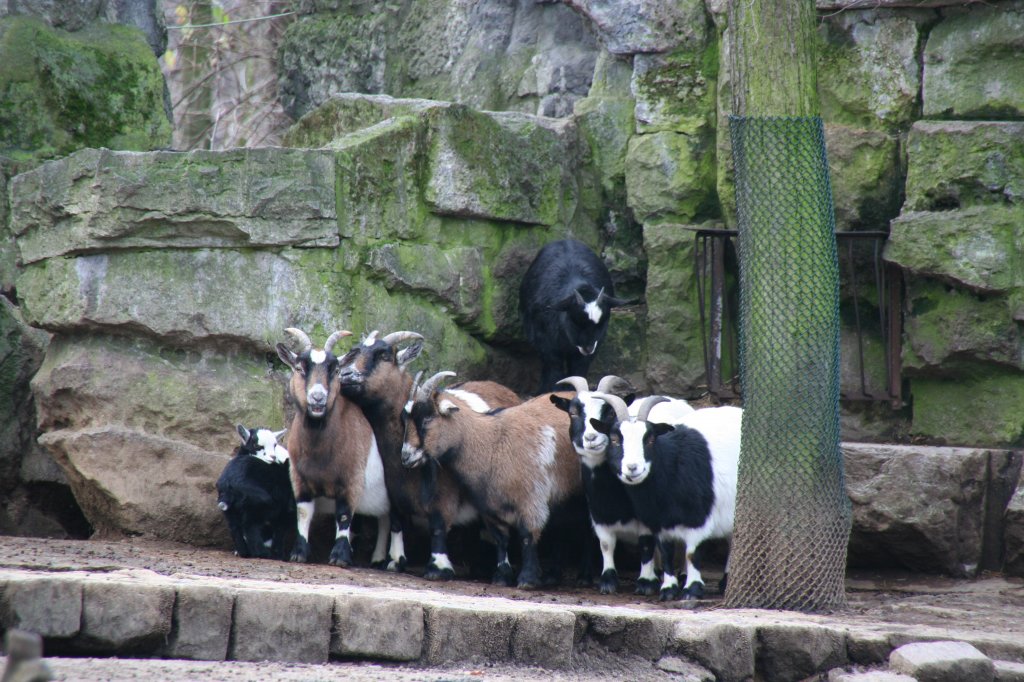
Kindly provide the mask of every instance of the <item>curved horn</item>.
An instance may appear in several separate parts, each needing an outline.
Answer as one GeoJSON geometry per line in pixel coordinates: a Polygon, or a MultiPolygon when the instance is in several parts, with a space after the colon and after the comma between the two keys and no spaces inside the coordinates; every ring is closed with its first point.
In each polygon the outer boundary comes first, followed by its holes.
{"type": "Polygon", "coordinates": [[[555,384],[560,384],[571,385],[577,393],[585,392],[590,390],[586,380],[584,377],[576,376],[571,376],[562,379],[555,384]]]}
{"type": "Polygon", "coordinates": [[[592,392],[591,396],[604,400],[614,409],[618,422],[627,422],[631,420],[627,406],[624,400],[617,396],[610,394],[598,392],[592,392]]]}
{"type": "Polygon", "coordinates": [[[441,371],[424,381],[417,390],[416,399],[422,401],[429,399],[432,393],[443,379],[456,376],[456,373],[452,371],[441,371]]]}
{"type": "Polygon", "coordinates": [[[647,421],[650,411],[656,404],[669,401],[668,397],[657,395],[645,397],[638,406],[637,420],[642,421],[647,421]]]}
{"type": "Polygon", "coordinates": [[[415,398],[416,394],[420,380],[423,374],[423,370],[419,370],[416,374],[413,380],[407,400],[411,403],[415,398]]]}
{"type": "Polygon", "coordinates": [[[312,343],[309,336],[303,331],[297,328],[287,328],[283,330],[301,344],[300,354],[307,352],[312,349],[312,343]]]}
{"type": "Polygon", "coordinates": [[[328,338],[324,346],[324,351],[330,354],[336,342],[342,338],[353,335],[353,333],[347,330],[339,330],[332,333],[328,338]]]}
{"type": "Polygon", "coordinates": [[[373,344],[376,340],[377,335],[379,334],[379,330],[373,330],[363,341],[362,343],[368,346],[373,344]]]}
{"type": "Polygon", "coordinates": [[[620,392],[627,393],[633,390],[632,384],[627,379],[614,375],[605,375],[599,382],[597,386],[596,391],[604,393],[618,393],[620,392]]]}
{"type": "Polygon", "coordinates": [[[389,345],[393,346],[403,341],[423,339],[424,337],[416,332],[408,331],[398,331],[387,334],[382,340],[389,345]]]}

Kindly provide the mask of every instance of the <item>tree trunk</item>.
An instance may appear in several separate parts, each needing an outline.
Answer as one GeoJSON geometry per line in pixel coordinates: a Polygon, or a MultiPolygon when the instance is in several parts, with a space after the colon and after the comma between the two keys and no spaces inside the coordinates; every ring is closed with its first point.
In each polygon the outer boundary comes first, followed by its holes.
{"type": "Polygon", "coordinates": [[[744,413],[735,528],[726,606],[829,611],[845,605],[844,579],[850,515],[839,445],[839,280],[832,199],[816,87],[816,14],[813,0],[730,0],[731,68],[734,115],[730,123],[735,165],[741,272],[740,291],[741,323],[740,350],[744,413]]]}

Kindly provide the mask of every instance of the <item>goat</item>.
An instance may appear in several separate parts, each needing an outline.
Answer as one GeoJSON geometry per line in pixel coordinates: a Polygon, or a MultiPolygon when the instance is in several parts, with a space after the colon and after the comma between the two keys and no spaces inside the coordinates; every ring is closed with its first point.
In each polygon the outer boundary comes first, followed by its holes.
{"type": "MultiPolygon", "coordinates": [[[[591,424],[608,437],[607,458],[609,465],[626,487],[638,520],[655,534],[660,542],[665,570],[659,599],[700,599],[704,592],[703,578],[693,562],[693,556],[702,541],[713,538],[731,538],[734,520],[742,409],[734,407],[721,407],[696,410],[676,426],[647,421],[651,408],[665,397],[659,396],[644,398],[634,418],[620,397],[604,393],[594,393],[613,407],[617,420],[611,424],[592,418],[591,424]],[[681,591],[672,569],[675,540],[682,540],[686,547],[686,583],[681,591]]],[[[723,591],[728,572],[728,562],[722,584],[723,591]]]]}
{"type": "Polygon", "coordinates": [[[527,590],[540,584],[540,567],[537,544],[555,506],[570,504],[582,491],[579,466],[567,434],[565,415],[554,406],[546,394],[514,406],[485,413],[461,409],[455,402],[434,388],[440,380],[455,373],[441,372],[425,382],[416,393],[408,411],[415,427],[407,431],[407,440],[402,452],[402,463],[408,467],[422,466],[429,460],[435,461],[453,474],[465,489],[497,544],[497,565],[493,580],[497,584],[512,584],[512,569],[508,559],[509,530],[516,529],[522,543],[522,563],[517,586],[527,590]]]}
{"type": "Polygon", "coordinates": [[[431,557],[424,576],[428,579],[449,579],[455,575],[447,552],[447,534],[453,524],[467,523],[475,518],[474,509],[465,501],[456,480],[446,471],[410,471],[401,465],[401,456],[405,433],[404,407],[414,380],[404,368],[421,353],[423,337],[415,332],[405,331],[394,332],[378,339],[379,331],[374,331],[342,358],[340,378],[343,395],[361,407],[373,430],[380,448],[388,494],[391,505],[391,546],[388,570],[403,571],[407,562],[404,547],[404,533],[414,516],[427,517],[431,547],[431,557]],[[413,341],[407,348],[399,350],[398,345],[406,341],[413,341]]]}
{"type": "Polygon", "coordinates": [[[284,431],[275,432],[265,429],[248,429],[238,424],[236,429],[242,441],[217,480],[218,506],[225,516],[237,556],[245,558],[250,557],[288,559],[289,548],[286,543],[289,530],[295,526],[296,508],[289,475],[289,453],[277,443],[284,431]]]}
{"type": "Polygon", "coordinates": [[[329,336],[322,349],[314,349],[308,335],[300,329],[288,328],[286,332],[301,343],[300,353],[294,353],[280,342],[276,347],[279,356],[292,370],[288,391],[297,408],[289,431],[288,446],[292,464],[292,481],[297,509],[298,536],[291,557],[291,561],[307,563],[309,555],[309,531],[314,511],[314,497],[328,497],[335,501],[336,540],[329,557],[329,563],[345,568],[352,563],[351,528],[353,513],[377,516],[378,528],[376,543],[371,560],[373,565],[381,565],[385,558],[390,507],[385,485],[382,462],[373,431],[359,408],[341,396],[338,378],[340,363],[332,351],[336,342],[352,332],[336,331],[329,336]]]}
{"type": "Polygon", "coordinates": [[[568,375],[586,376],[598,346],[606,335],[611,307],[625,305],[626,300],[615,298],[613,284],[607,268],[592,250],[580,241],[568,239],[549,243],[541,249],[527,270],[520,285],[519,309],[526,339],[540,355],[542,369],[539,392],[553,391],[558,378],[568,375]]]}

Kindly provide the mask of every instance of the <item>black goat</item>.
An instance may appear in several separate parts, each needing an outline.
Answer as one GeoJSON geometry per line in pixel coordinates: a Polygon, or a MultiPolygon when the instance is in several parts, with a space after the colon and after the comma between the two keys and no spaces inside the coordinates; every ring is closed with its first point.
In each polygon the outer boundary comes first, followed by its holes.
{"type": "Polygon", "coordinates": [[[291,548],[287,542],[288,535],[296,523],[296,507],[289,475],[289,454],[276,440],[283,432],[274,432],[264,429],[249,430],[238,424],[237,431],[242,441],[216,483],[219,508],[224,512],[237,555],[247,557],[287,559],[291,548]]]}
{"type": "Polygon", "coordinates": [[[582,242],[567,239],[551,242],[542,248],[526,271],[520,287],[519,309],[526,338],[539,354],[542,362],[542,372],[538,393],[553,391],[557,381],[565,376],[586,376],[598,346],[606,334],[611,308],[626,303],[614,296],[614,288],[607,268],[594,252],[582,242]]]}

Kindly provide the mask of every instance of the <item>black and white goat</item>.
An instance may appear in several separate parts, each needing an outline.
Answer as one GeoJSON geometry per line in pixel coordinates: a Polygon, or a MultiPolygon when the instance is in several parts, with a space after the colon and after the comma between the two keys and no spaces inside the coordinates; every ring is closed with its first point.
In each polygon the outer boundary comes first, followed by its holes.
{"type": "Polygon", "coordinates": [[[540,585],[541,575],[537,544],[556,507],[570,504],[582,493],[579,463],[568,437],[566,415],[554,406],[546,394],[514,406],[482,413],[464,409],[435,389],[439,380],[455,373],[442,372],[423,383],[428,390],[417,391],[409,411],[414,427],[407,430],[401,461],[408,467],[422,466],[430,459],[437,461],[443,471],[450,471],[469,494],[497,545],[497,564],[493,582],[499,584],[511,584],[513,577],[508,555],[509,534],[516,530],[522,544],[522,563],[517,585],[526,590],[540,585]]]}
{"type": "Polygon", "coordinates": [[[588,246],[576,240],[568,239],[549,243],[541,249],[527,270],[521,283],[519,295],[519,308],[525,337],[538,353],[543,364],[539,392],[553,391],[558,378],[570,375],[586,376],[598,346],[606,335],[611,308],[626,303],[614,296],[614,287],[606,266],[588,246]]]}
{"type": "Polygon", "coordinates": [[[335,502],[336,540],[329,557],[330,564],[346,567],[352,563],[351,524],[355,513],[375,516],[378,521],[377,538],[371,561],[375,565],[382,565],[386,555],[390,507],[386,489],[382,462],[373,431],[360,409],[340,395],[339,371],[341,366],[332,349],[340,338],[352,335],[347,331],[337,331],[331,334],[321,349],[314,348],[308,335],[300,329],[288,328],[286,332],[300,343],[298,354],[281,344],[276,346],[279,357],[292,369],[289,391],[297,410],[289,429],[288,446],[292,467],[292,481],[297,509],[298,536],[291,557],[291,561],[306,562],[309,556],[309,532],[314,512],[315,497],[327,497],[335,502]]]}
{"type": "Polygon", "coordinates": [[[703,595],[703,579],[692,558],[701,542],[714,538],[731,538],[734,520],[742,409],[734,407],[719,407],[696,410],[676,426],[648,421],[650,409],[664,397],[654,396],[642,400],[636,416],[630,415],[625,401],[614,395],[599,392],[598,397],[610,403],[617,418],[612,424],[595,419],[590,423],[608,436],[607,461],[626,488],[638,520],[655,534],[660,542],[665,570],[660,593],[661,600],[678,598],[695,599],[703,595]],[[674,542],[682,540],[686,548],[686,581],[682,591],[672,569],[674,542]]]}
{"type": "Polygon", "coordinates": [[[217,481],[218,505],[226,517],[236,554],[241,557],[249,557],[287,559],[290,548],[287,544],[288,535],[296,523],[296,508],[289,476],[289,453],[277,443],[284,431],[273,432],[266,429],[248,429],[239,424],[236,428],[242,442],[236,449],[217,481]]]}
{"type": "MultiPolygon", "coordinates": [[[[340,378],[343,394],[361,407],[372,428],[379,444],[391,507],[391,545],[388,570],[401,571],[405,566],[404,534],[415,517],[426,517],[430,534],[431,558],[424,576],[429,579],[449,579],[455,575],[447,552],[447,534],[452,526],[467,523],[475,519],[476,515],[456,480],[446,470],[411,471],[402,466],[401,458],[406,428],[404,409],[414,381],[405,368],[422,350],[422,336],[416,332],[398,331],[379,337],[379,331],[374,331],[342,358],[340,378]],[[400,344],[412,341],[407,347],[399,348],[400,344]]],[[[501,407],[507,399],[519,402],[514,393],[491,382],[482,382],[497,387],[503,391],[491,391],[473,381],[461,387],[469,393],[477,393],[478,402],[485,393],[490,401],[485,407],[501,407]]]]}

